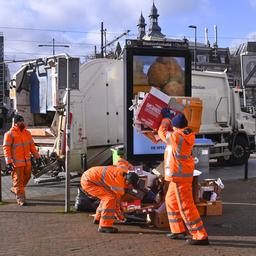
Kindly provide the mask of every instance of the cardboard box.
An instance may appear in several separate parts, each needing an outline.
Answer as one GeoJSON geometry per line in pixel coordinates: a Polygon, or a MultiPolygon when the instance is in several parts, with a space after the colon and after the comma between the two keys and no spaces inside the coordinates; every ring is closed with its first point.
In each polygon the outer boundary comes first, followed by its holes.
{"type": "Polygon", "coordinates": [[[205,216],[206,214],[206,208],[207,204],[205,203],[197,203],[196,206],[200,216],[205,216]]]}
{"type": "Polygon", "coordinates": [[[199,132],[201,124],[202,112],[202,100],[198,98],[194,97],[171,97],[170,100],[169,105],[171,109],[180,112],[184,113],[188,121],[188,127],[190,127],[195,133],[199,132]]]}
{"type": "Polygon", "coordinates": [[[203,202],[196,204],[199,214],[203,216],[218,216],[222,215],[223,208],[221,199],[217,201],[213,202],[203,202]]]}
{"type": "Polygon", "coordinates": [[[222,215],[223,208],[222,203],[223,202],[219,200],[219,201],[212,202],[212,204],[207,205],[206,210],[206,215],[209,216],[215,216],[222,215]]]}
{"type": "Polygon", "coordinates": [[[150,91],[146,96],[138,109],[138,112],[136,113],[138,120],[142,122],[145,125],[156,131],[158,129],[162,119],[161,110],[166,107],[168,107],[168,102],[169,104],[170,97],[159,90],[153,87],[152,87],[150,91]]]}
{"type": "Polygon", "coordinates": [[[220,179],[218,178],[217,180],[213,179],[205,179],[200,182],[200,198],[203,198],[205,192],[210,191],[216,193],[217,197],[217,200],[219,200],[221,199],[221,195],[223,188],[224,190],[224,185],[220,179]]]}
{"type": "Polygon", "coordinates": [[[150,216],[151,222],[155,227],[160,228],[169,228],[169,222],[168,217],[166,212],[159,213],[155,211],[152,213],[150,213],[150,216]]]}
{"type": "Polygon", "coordinates": [[[167,213],[165,203],[162,203],[160,207],[150,214],[151,223],[156,227],[159,228],[165,228],[169,227],[169,222],[167,213]]]}
{"type": "Polygon", "coordinates": [[[141,200],[134,200],[131,202],[121,202],[121,207],[124,213],[125,212],[133,212],[137,210],[140,210],[141,208],[141,200]]]}

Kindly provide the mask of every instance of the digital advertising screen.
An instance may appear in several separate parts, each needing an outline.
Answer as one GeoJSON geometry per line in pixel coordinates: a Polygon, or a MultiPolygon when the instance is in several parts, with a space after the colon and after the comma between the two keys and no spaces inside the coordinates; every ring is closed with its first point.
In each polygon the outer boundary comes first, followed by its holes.
{"type": "Polygon", "coordinates": [[[125,101],[125,126],[124,137],[127,159],[136,161],[147,160],[162,160],[165,147],[165,144],[160,142],[154,143],[143,134],[137,131],[133,126],[133,112],[128,109],[133,105],[132,101],[139,92],[149,92],[153,86],[169,96],[191,96],[191,59],[188,49],[152,48],[154,47],[126,47],[125,52],[124,65],[125,93],[124,97],[125,101]]]}

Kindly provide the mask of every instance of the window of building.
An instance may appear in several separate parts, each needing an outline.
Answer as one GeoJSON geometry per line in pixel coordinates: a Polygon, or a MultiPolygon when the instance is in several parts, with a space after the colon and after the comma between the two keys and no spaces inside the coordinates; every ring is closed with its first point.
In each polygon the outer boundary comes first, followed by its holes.
{"type": "Polygon", "coordinates": [[[207,55],[197,55],[197,62],[200,63],[208,63],[209,61],[209,56],[207,55]]]}
{"type": "Polygon", "coordinates": [[[222,55],[220,57],[220,62],[223,64],[227,63],[225,61],[225,57],[226,56],[222,55]]]}

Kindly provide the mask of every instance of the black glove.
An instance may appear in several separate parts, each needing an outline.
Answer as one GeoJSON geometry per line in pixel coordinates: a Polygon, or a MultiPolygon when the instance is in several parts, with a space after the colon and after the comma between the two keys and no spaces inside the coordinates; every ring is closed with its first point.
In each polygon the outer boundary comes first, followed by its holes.
{"type": "Polygon", "coordinates": [[[10,172],[14,171],[14,167],[12,163],[8,163],[10,164],[7,164],[6,169],[7,173],[12,173],[10,172]]]}
{"type": "Polygon", "coordinates": [[[42,161],[41,157],[40,157],[36,159],[36,163],[37,167],[40,167],[42,163],[42,161]]]}
{"type": "Polygon", "coordinates": [[[175,115],[173,112],[172,114],[169,108],[163,108],[161,112],[161,113],[163,117],[163,118],[167,118],[172,119],[175,115]]]}

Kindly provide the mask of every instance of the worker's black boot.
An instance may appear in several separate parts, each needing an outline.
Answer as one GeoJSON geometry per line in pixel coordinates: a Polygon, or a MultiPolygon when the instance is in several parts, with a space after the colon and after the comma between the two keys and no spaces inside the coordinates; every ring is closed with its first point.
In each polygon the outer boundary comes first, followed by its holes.
{"type": "Polygon", "coordinates": [[[197,240],[190,238],[191,239],[187,239],[186,242],[187,244],[192,245],[208,245],[210,244],[208,238],[201,240],[197,240]]]}
{"type": "Polygon", "coordinates": [[[186,233],[184,232],[180,233],[170,233],[166,235],[169,239],[184,240],[186,239],[186,233]]]}
{"type": "Polygon", "coordinates": [[[118,231],[118,229],[113,227],[99,227],[98,230],[98,232],[107,233],[117,233],[118,231]]]}

